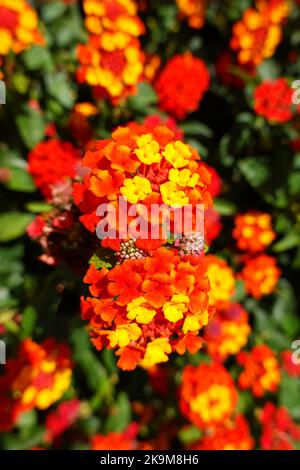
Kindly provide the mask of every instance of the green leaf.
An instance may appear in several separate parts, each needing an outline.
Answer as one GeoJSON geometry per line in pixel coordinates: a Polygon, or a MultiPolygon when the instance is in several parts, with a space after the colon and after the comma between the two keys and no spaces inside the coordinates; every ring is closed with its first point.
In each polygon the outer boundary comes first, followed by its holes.
{"type": "Polygon", "coordinates": [[[91,350],[91,347],[88,336],[86,331],[82,329],[75,329],[71,335],[71,340],[74,346],[73,356],[75,361],[83,373],[89,388],[93,391],[97,392],[99,399],[106,395],[106,394],[109,389],[109,379],[103,365],[97,359],[91,350]]]}
{"type": "Polygon", "coordinates": [[[31,193],[36,191],[36,187],[31,175],[24,169],[11,167],[10,170],[11,177],[10,178],[5,184],[6,187],[12,191],[25,192],[31,193]]]}
{"type": "Polygon", "coordinates": [[[42,201],[31,201],[33,202],[28,202],[25,207],[26,207],[27,210],[33,213],[42,213],[51,211],[53,208],[53,206],[52,205],[42,201]]]}
{"type": "Polygon", "coordinates": [[[239,413],[246,414],[249,410],[253,409],[254,404],[254,400],[252,395],[249,392],[239,391],[238,399],[237,410],[235,410],[239,413]]]}
{"type": "Polygon", "coordinates": [[[288,180],[288,184],[289,194],[293,195],[291,196],[298,196],[296,195],[300,194],[300,172],[298,171],[299,172],[294,172],[290,174],[288,180]]]}
{"type": "Polygon", "coordinates": [[[52,30],[52,36],[54,39],[56,44],[59,48],[66,47],[70,47],[74,46],[79,42],[85,42],[86,32],[83,27],[82,17],[80,11],[79,6],[73,3],[68,9],[65,15],[59,18],[53,23],[52,30]]]}
{"type": "Polygon", "coordinates": [[[27,307],[26,307],[23,313],[21,327],[23,334],[25,338],[31,336],[33,332],[37,318],[37,312],[33,306],[29,306],[27,307]]]}
{"type": "Polygon", "coordinates": [[[196,426],[190,425],[192,426],[187,426],[183,428],[179,431],[178,436],[180,440],[185,446],[190,445],[201,439],[202,435],[202,431],[198,428],[196,426]]]}
{"type": "Polygon", "coordinates": [[[125,392],[120,392],[112,408],[111,409],[111,413],[107,420],[105,424],[105,432],[121,432],[125,430],[129,424],[131,420],[131,407],[129,399],[125,392]]]}
{"type": "Polygon", "coordinates": [[[180,126],[182,130],[183,130],[185,134],[189,135],[198,136],[196,135],[203,136],[209,138],[213,137],[213,132],[209,127],[204,124],[200,122],[194,121],[190,121],[185,123],[180,126]]]}
{"type": "Polygon", "coordinates": [[[25,412],[21,414],[17,422],[17,427],[23,431],[27,429],[33,428],[37,423],[37,418],[38,418],[36,410],[30,410],[32,411],[25,412]]]}
{"type": "Polygon", "coordinates": [[[37,427],[29,434],[24,437],[21,435],[16,435],[15,433],[7,434],[3,436],[3,448],[7,450],[27,450],[37,446],[43,442],[45,431],[44,427],[37,427]]]}
{"type": "Polygon", "coordinates": [[[50,23],[57,19],[63,14],[66,9],[67,5],[63,2],[59,1],[53,1],[55,2],[50,2],[41,6],[41,16],[43,20],[47,23],[50,23]]]}
{"type": "Polygon", "coordinates": [[[214,199],[214,207],[218,213],[222,216],[230,216],[234,215],[237,211],[237,209],[236,205],[232,202],[224,199],[223,199],[218,198],[214,199]]]}
{"type": "Polygon", "coordinates": [[[294,291],[292,287],[289,282],[285,279],[281,279],[278,285],[277,292],[277,296],[272,311],[272,319],[276,325],[280,327],[282,331],[289,335],[293,337],[299,332],[299,324],[298,319],[296,314],[297,310],[297,306],[294,291]]]}
{"type": "Polygon", "coordinates": [[[281,72],[279,64],[274,60],[270,59],[268,60],[263,61],[263,63],[258,67],[257,72],[258,70],[258,75],[262,81],[267,80],[273,80],[279,77],[281,72]]]}
{"type": "Polygon", "coordinates": [[[39,46],[33,46],[25,51],[22,56],[27,69],[34,71],[44,69],[48,69],[52,67],[52,58],[50,53],[47,48],[39,46]]]}
{"type": "Polygon", "coordinates": [[[32,214],[17,212],[8,212],[0,214],[0,242],[7,242],[18,238],[25,234],[28,224],[34,219],[32,214]]]}
{"type": "Polygon", "coordinates": [[[133,96],[128,99],[128,104],[132,109],[137,111],[143,114],[147,114],[147,109],[148,107],[157,103],[157,96],[154,90],[151,85],[145,82],[138,83],[137,91],[137,95],[133,96]]]}
{"type": "Polygon", "coordinates": [[[109,268],[107,269],[112,268],[112,264],[101,259],[96,255],[98,254],[94,254],[89,261],[89,264],[94,266],[96,269],[100,269],[104,267],[109,268]]]}
{"type": "Polygon", "coordinates": [[[238,162],[239,169],[246,180],[252,187],[257,188],[259,187],[267,181],[270,175],[270,171],[266,163],[262,158],[254,157],[248,157],[238,162]]]}
{"type": "Polygon", "coordinates": [[[299,398],[300,390],[299,381],[296,377],[291,377],[283,373],[281,381],[279,395],[279,404],[287,408],[291,414],[296,419],[300,417],[300,409],[299,398]]]}
{"type": "Polygon", "coordinates": [[[76,98],[76,94],[69,79],[67,74],[64,72],[58,72],[60,73],[50,74],[46,75],[45,80],[46,86],[48,91],[50,95],[54,98],[63,106],[68,109],[71,109],[74,104],[76,98]]]}
{"type": "Polygon", "coordinates": [[[38,143],[43,140],[45,133],[45,123],[43,117],[41,113],[30,108],[28,108],[16,117],[16,123],[21,137],[26,147],[31,149],[38,143]]]}
{"type": "Polygon", "coordinates": [[[275,244],[274,243],[273,250],[276,254],[277,253],[283,252],[299,246],[300,242],[300,229],[299,225],[295,225],[289,232],[286,236],[275,244]]]}

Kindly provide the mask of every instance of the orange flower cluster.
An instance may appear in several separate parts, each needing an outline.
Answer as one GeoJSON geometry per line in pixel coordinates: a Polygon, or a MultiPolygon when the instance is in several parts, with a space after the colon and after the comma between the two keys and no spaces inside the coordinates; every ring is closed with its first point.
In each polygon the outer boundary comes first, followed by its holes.
{"type": "MultiPolygon", "coordinates": [[[[53,339],[47,339],[40,345],[34,342],[30,339],[26,339],[21,344],[16,358],[12,358],[7,361],[4,375],[0,377],[1,403],[7,404],[6,410],[10,412],[11,420],[10,422],[1,421],[1,429],[7,429],[11,428],[18,418],[21,413],[36,408],[43,410],[48,408],[54,403],[59,400],[70,387],[72,375],[72,364],[70,360],[70,353],[68,347],[64,344],[59,344],[53,339]]],[[[2,414],[5,407],[3,406],[2,414]]]]}
{"type": "MultiPolygon", "coordinates": [[[[151,204],[164,204],[173,208],[181,208],[187,205],[203,204],[207,208],[211,206],[212,202],[208,187],[210,183],[210,174],[201,162],[197,151],[190,146],[175,138],[174,132],[166,127],[154,127],[151,132],[143,133],[143,127],[134,126],[134,131],[129,127],[120,127],[112,133],[112,139],[95,143],[95,150],[87,152],[81,163],[90,170],[85,177],[83,183],[75,183],[74,188],[74,196],[75,202],[83,213],[81,220],[88,230],[94,231],[100,220],[96,213],[99,204],[111,203],[119,215],[120,207],[119,197],[125,198],[128,206],[128,216],[127,220],[132,221],[132,206],[147,207],[147,220],[152,227],[162,227],[163,223],[170,222],[169,227],[176,233],[176,223],[171,228],[174,211],[166,211],[158,217],[151,213],[151,204]]],[[[116,228],[116,240],[103,240],[111,248],[120,250],[120,241],[123,237],[118,222],[116,228]]],[[[164,241],[156,240],[150,240],[144,235],[140,248],[153,248],[161,245],[164,241]]],[[[159,230],[160,236],[164,234],[159,230]]],[[[142,211],[140,217],[144,217],[142,211]]]]}
{"type": "Polygon", "coordinates": [[[207,3],[208,0],[176,0],[177,5],[180,13],[180,17],[187,19],[189,26],[196,29],[200,29],[204,25],[205,19],[205,15],[207,3]]]}
{"type": "Polygon", "coordinates": [[[209,364],[202,363],[197,368],[189,365],[184,368],[180,393],[180,407],[182,414],[194,424],[202,429],[217,426],[227,421],[231,416],[237,403],[237,392],[234,385],[233,379],[223,366],[216,364],[209,364]]]}
{"type": "Polygon", "coordinates": [[[282,123],[290,121],[293,117],[293,112],[292,95],[293,91],[288,82],[285,78],[278,78],[277,80],[271,81],[265,81],[256,88],[254,94],[254,109],[257,115],[265,117],[268,121],[276,123],[282,123]]]}
{"type": "Polygon", "coordinates": [[[245,264],[239,276],[243,280],[246,292],[250,295],[257,299],[273,293],[275,289],[281,274],[280,270],[276,264],[276,258],[263,254],[261,254],[253,257],[245,258],[245,264]]]}
{"type": "Polygon", "coordinates": [[[282,24],[289,14],[289,2],[286,0],[273,0],[269,1],[263,0],[257,0],[257,8],[249,8],[245,11],[241,20],[234,24],[233,29],[233,36],[230,44],[232,49],[237,52],[238,61],[242,64],[249,64],[257,66],[265,59],[272,57],[276,49],[282,38],[282,24]]]}
{"type": "Polygon", "coordinates": [[[32,175],[36,185],[46,198],[51,198],[53,186],[64,181],[69,178],[73,178],[76,174],[76,166],[79,165],[80,156],[79,152],[71,143],[62,141],[56,139],[52,139],[38,144],[29,154],[28,159],[28,172],[32,175]]]}
{"type": "Polygon", "coordinates": [[[207,68],[204,62],[200,59],[195,57],[187,51],[184,55],[174,55],[168,62],[160,74],[155,84],[155,88],[158,95],[160,108],[170,114],[179,119],[184,119],[187,114],[197,110],[202,99],[210,84],[210,76],[207,68]]]}
{"type": "Polygon", "coordinates": [[[125,436],[123,433],[111,432],[106,435],[99,434],[93,437],[91,443],[91,450],[133,450],[135,449],[133,441],[125,436]]]}
{"type": "Polygon", "coordinates": [[[234,273],[232,269],[227,263],[226,261],[214,255],[208,255],[206,258],[208,266],[207,269],[207,273],[210,283],[211,289],[210,287],[209,297],[210,305],[215,306],[221,305],[229,301],[234,294],[235,288],[235,280],[234,273]]]}
{"type": "Polygon", "coordinates": [[[283,369],[289,376],[294,377],[300,377],[300,363],[298,362],[298,354],[296,354],[297,358],[297,361],[294,362],[293,354],[290,350],[286,350],[281,353],[281,361],[283,369]]]}
{"type": "Polygon", "coordinates": [[[146,116],[143,122],[139,122],[135,121],[130,122],[126,125],[131,129],[131,131],[139,135],[143,134],[152,133],[156,127],[165,126],[169,128],[174,134],[176,139],[181,140],[185,137],[183,132],[172,117],[168,117],[164,118],[159,114],[150,115],[146,116]]]}
{"type": "Polygon", "coordinates": [[[273,352],[267,345],[263,344],[254,347],[250,352],[243,351],[238,354],[237,361],[243,368],[243,370],[239,376],[238,383],[241,389],[251,389],[254,396],[261,397],[268,392],[276,392],[278,388],[281,378],[279,364],[273,352]]]}
{"type": "Polygon", "coordinates": [[[45,440],[50,443],[51,443],[69,429],[76,422],[80,415],[80,409],[81,405],[80,401],[76,399],[61,402],[54,411],[50,412],[47,416],[45,424],[46,429],[45,436],[45,440]]]}
{"type": "Polygon", "coordinates": [[[144,32],[144,27],[137,15],[136,3],[132,0],[84,0],[84,7],[86,18],[86,26],[89,32],[89,36],[87,44],[78,45],[77,54],[80,66],[77,72],[77,80],[81,83],[87,83],[93,87],[98,98],[109,98],[115,105],[123,98],[135,92],[136,85],[142,76],[144,57],[138,37],[144,32]]]}
{"type": "Polygon", "coordinates": [[[139,426],[134,422],[129,425],[125,431],[121,432],[111,432],[105,435],[103,434],[98,434],[91,438],[91,450],[136,450],[139,444],[137,440],[137,435],[139,431],[139,426]]]}
{"type": "Polygon", "coordinates": [[[210,315],[208,300],[209,283],[206,274],[205,258],[188,256],[181,258],[176,251],[161,247],[152,256],[139,260],[126,260],[109,271],[106,267],[98,271],[92,264],[83,280],[90,285],[89,289],[92,296],[82,300],[82,317],[89,321],[93,343],[99,351],[104,347],[111,349],[117,349],[116,354],[121,357],[118,362],[119,367],[125,370],[133,370],[138,365],[148,368],[158,363],[165,362],[173,350],[182,355],[185,351],[196,352],[203,342],[197,335],[208,322],[210,315]]]}
{"type": "Polygon", "coordinates": [[[273,403],[269,402],[265,404],[265,405],[261,413],[260,420],[262,427],[262,432],[260,440],[262,450],[296,450],[299,448],[300,438],[300,428],[293,420],[288,411],[285,407],[281,407],[277,408],[273,403]]]}
{"type": "Polygon", "coordinates": [[[33,44],[43,45],[44,41],[38,29],[38,17],[35,11],[26,0],[0,0],[0,35],[1,39],[0,44],[0,55],[6,55],[11,51],[18,54],[33,44]]]}
{"type": "Polygon", "coordinates": [[[209,354],[217,360],[225,361],[229,355],[236,355],[246,344],[251,331],[248,315],[241,305],[236,303],[229,303],[229,304],[218,309],[206,328],[204,338],[206,342],[206,346],[209,354]]]}
{"type": "Polygon", "coordinates": [[[237,247],[241,250],[251,253],[255,253],[263,251],[272,243],[276,236],[276,235],[272,227],[271,215],[265,213],[250,211],[244,214],[240,214],[235,217],[235,226],[233,232],[233,236],[237,242],[237,247]]]}
{"type": "Polygon", "coordinates": [[[254,445],[254,441],[251,435],[248,423],[243,415],[237,415],[235,418],[216,427],[205,435],[200,441],[191,447],[192,450],[251,450],[254,445]]]}

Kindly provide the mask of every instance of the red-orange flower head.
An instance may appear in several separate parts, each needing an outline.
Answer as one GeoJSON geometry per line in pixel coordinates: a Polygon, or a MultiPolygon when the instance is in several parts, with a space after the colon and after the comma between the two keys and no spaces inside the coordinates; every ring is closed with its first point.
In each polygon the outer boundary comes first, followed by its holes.
{"type": "Polygon", "coordinates": [[[139,425],[133,421],[124,432],[111,432],[107,434],[98,434],[91,438],[91,450],[135,450],[138,448],[139,444],[137,440],[137,436],[139,431],[139,425]]]}
{"type": "MultiPolygon", "coordinates": [[[[197,151],[180,140],[176,139],[173,132],[166,127],[154,127],[151,132],[143,133],[143,128],[131,124],[130,127],[121,127],[112,133],[112,139],[96,142],[94,151],[88,151],[83,159],[82,163],[89,171],[83,182],[74,185],[74,199],[83,214],[81,220],[87,229],[93,232],[101,220],[96,213],[100,204],[113,204],[120,220],[119,214],[123,214],[123,206],[120,202],[120,198],[126,199],[129,215],[134,208],[140,208],[140,216],[145,219],[142,209],[146,208],[147,222],[152,228],[157,227],[161,229],[164,223],[168,221],[172,232],[177,234],[177,228],[174,211],[165,210],[157,216],[152,211],[153,204],[163,207],[170,207],[180,209],[189,203],[194,212],[197,204],[203,204],[205,208],[211,207],[212,203],[208,187],[210,183],[210,175],[201,162],[197,151]]],[[[164,243],[156,239],[151,241],[150,231],[145,229],[146,233],[132,238],[142,238],[141,242],[145,241],[147,247],[154,243],[156,247],[164,243]]],[[[116,222],[116,239],[124,239],[121,223],[116,222]]],[[[108,241],[109,246],[114,249],[114,245],[108,241]]],[[[128,214],[127,220],[131,220],[128,214]]],[[[120,246],[116,245],[117,251],[120,246]]]]}
{"type": "MultiPolygon", "coordinates": [[[[157,127],[161,126],[165,126],[169,128],[174,134],[177,140],[184,140],[184,133],[172,117],[163,117],[157,113],[152,115],[147,115],[143,122],[139,122],[135,121],[129,122],[127,125],[133,132],[139,135],[143,134],[152,133],[155,129],[157,127]]],[[[215,183],[215,177],[214,179],[214,185],[215,183]]],[[[211,170],[211,167],[208,168],[211,170]]],[[[213,181],[210,183],[213,184],[213,181]]],[[[208,167],[208,165],[205,166],[208,167]]]]}
{"type": "Polygon", "coordinates": [[[281,353],[281,362],[283,370],[290,376],[293,377],[300,377],[300,368],[299,355],[297,351],[293,352],[289,350],[286,350],[281,353]],[[296,357],[294,359],[294,353],[296,357]]]}
{"type": "Polygon", "coordinates": [[[239,277],[243,280],[246,292],[255,298],[259,299],[264,296],[272,294],[274,291],[281,275],[281,270],[277,267],[275,258],[264,254],[261,254],[254,257],[245,258],[245,265],[240,274],[239,277]]]}
{"type": "Polygon", "coordinates": [[[191,450],[251,450],[254,446],[254,441],[251,435],[248,423],[243,415],[237,415],[234,419],[216,426],[214,430],[209,430],[199,442],[191,446],[191,450]]]}
{"type": "Polygon", "coordinates": [[[210,282],[211,288],[209,293],[210,305],[217,306],[230,301],[235,291],[235,281],[234,274],[232,268],[228,265],[226,261],[214,255],[207,255],[206,260],[208,265],[207,272],[208,277],[210,282]]]}
{"type": "Polygon", "coordinates": [[[182,414],[194,424],[203,429],[210,427],[214,427],[224,423],[230,418],[236,406],[238,397],[233,380],[230,375],[223,366],[216,364],[210,364],[201,363],[197,368],[189,365],[184,368],[180,393],[180,407],[182,414]]]}
{"type": "Polygon", "coordinates": [[[182,354],[187,350],[194,353],[201,347],[202,341],[197,334],[209,322],[210,314],[208,299],[209,283],[206,274],[206,265],[204,257],[195,257],[189,256],[181,258],[176,251],[162,247],[155,251],[153,256],[140,260],[127,260],[109,271],[105,267],[98,271],[92,264],[83,280],[90,285],[89,289],[92,296],[82,300],[82,317],[89,321],[92,340],[97,349],[107,348],[116,349],[116,353],[120,358],[118,364],[123,370],[132,370],[138,365],[148,368],[158,363],[167,362],[172,350],[182,354]]]}
{"type": "Polygon", "coordinates": [[[81,83],[87,83],[93,87],[97,98],[108,98],[115,104],[129,95],[135,93],[136,86],[143,76],[143,67],[144,57],[138,37],[144,32],[144,26],[136,15],[136,4],[131,0],[85,0],[84,7],[86,14],[86,26],[90,33],[87,44],[78,45],[77,54],[80,64],[77,74],[77,80],[81,83]]]}
{"type": "Polygon", "coordinates": [[[251,211],[243,214],[238,214],[235,218],[235,226],[233,232],[233,236],[236,240],[238,249],[250,253],[256,253],[264,251],[273,241],[277,237],[272,227],[272,223],[271,216],[266,213],[251,211]]]}
{"type": "Polygon", "coordinates": [[[11,50],[15,53],[19,53],[34,44],[42,45],[44,41],[38,30],[38,17],[34,9],[24,0],[0,0],[0,35],[1,39],[0,44],[0,55],[7,55],[11,50]]]}
{"type": "Polygon", "coordinates": [[[258,10],[262,12],[269,17],[271,22],[275,24],[281,24],[285,22],[289,15],[291,10],[291,0],[256,0],[256,6],[258,10]]]}
{"type": "Polygon", "coordinates": [[[177,5],[180,13],[180,17],[187,19],[189,26],[196,29],[200,29],[204,25],[205,21],[205,16],[207,4],[207,0],[176,0],[177,5]]]}
{"type": "Polygon", "coordinates": [[[232,49],[237,52],[238,61],[242,64],[249,64],[257,66],[265,59],[272,57],[276,49],[282,38],[282,23],[288,14],[288,2],[285,0],[273,0],[269,1],[263,0],[258,2],[258,9],[249,8],[245,11],[241,20],[234,24],[233,29],[233,36],[230,44],[232,49]]]}
{"type": "Polygon", "coordinates": [[[197,110],[202,99],[210,84],[210,76],[207,68],[204,62],[187,51],[184,55],[174,55],[168,62],[160,74],[156,82],[155,87],[158,95],[160,108],[170,114],[179,119],[184,119],[187,114],[197,110]]]}
{"type": "Polygon", "coordinates": [[[262,427],[262,432],[260,440],[262,450],[295,450],[299,448],[300,438],[300,427],[294,422],[287,409],[283,407],[276,408],[274,404],[268,401],[265,405],[261,413],[260,420],[262,427]]]}
{"type": "Polygon", "coordinates": [[[261,397],[268,392],[277,392],[281,377],[279,364],[273,351],[266,345],[262,344],[254,347],[250,352],[243,351],[238,354],[237,361],[243,368],[243,370],[239,376],[238,383],[240,388],[244,390],[246,389],[250,389],[255,397],[261,397]]]}
{"type": "Polygon", "coordinates": [[[92,34],[99,35],[105,32],[110,31],[118,33],[122,33],[129,34],[134,37],[137,37],[144,33],[144,25],[137,15],[137,6],[135,0],[84,0],[83,5],[84,11],[86,15],[85,24],[88,31],[92,34]]]}
{"type": "Polygon", "coordinates": [[[293,117],[292,100],[292,95],[293,91],[286,79],[280,78],[273,81],[265,81],[255,89],[254,96],[254,109],[257,115],[263,116],[269,121],[275,123],[282,123],[290,121],[293,117]]]}
{"type": "Polygon", "coordinates": [[[60,399],[70,386],[72,377],[72,364],[70,360],[70,352],[68,347],[64,344],[57,343],[53,338],[46,340],[40,345],[29,339],[24,340],[20,345],[17,357],[7,361],[4,375],[0,378],[1,394],[6,394],[6,398],[10,400],[10,406],[13,411],[14,421],[16,421],[20,413],[36,408],[42,410],[49,408],[51,405],[60,399]]]}
{"type": "Polygon", "coordinates": [[[51,198],[53,186],[63,182],[69,178],[73,178],[76,174],[76,166],[79,165],[80,156],[79,152],[71,143],[53,139],[39,144],[29,153],[28,160],[28,169],[34,180],[36,185],[46,198],[51,198]]]}
{"type": "Polygon", "coordinates": [[[45,441],[52,442],[71,427],[75,423],[79,417],[80,411],[80,401],[76,399],[73,399],[68,401],[64,401],[58,405],[56,409],[48,414],[45,424],[46,429],[45,436],[45,441]]]}
{"type": "Polygon", "coordinates": [[[222,361],[226,360],[229,355],[236,355],[247,343],[251,330],[247,313],[242,306],[236,303],[230,303],[230,304],[218,309],[206,328],[204,338],[206,342],[208,353],[216,359],[222,361]]]}

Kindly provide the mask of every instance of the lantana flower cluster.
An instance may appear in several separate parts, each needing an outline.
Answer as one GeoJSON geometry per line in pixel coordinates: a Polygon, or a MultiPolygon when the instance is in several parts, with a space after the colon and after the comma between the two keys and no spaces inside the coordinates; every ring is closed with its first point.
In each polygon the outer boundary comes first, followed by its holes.
{"type": "Polygon", "coordinates": [[[105,348],[116,349],[116,353],[120,358],[118,364],[122,369],[131,370],[140,365],[147,368],[167,360],[172,351],[182,354],[187,350],[195,352],[201,347],[202,341],[197,335],[202,328],[208,323],[210,315],[208,300],[209,283],[206,274],[205,258],[188,256],[181,258],[176,251],[162,247],[154,252],[153,256],[140,260],[127,260],[110,270],[104,268],[98,270],[92,265],[83,280],[90,285],[89,289],[92,296],[82,300],[82,313],[83,319],[89,320],[93,342],[97,349],[105,348]]]}
{"type": "Polygon", "coordinates": [[[80,154],[78,150],[69,142],[62,141],[54,138],[40,143],[34,147],[28,156],[28,170],[33,177],[35,183],[38,188],[46,198],[51,199],[53,196],[53,189],[59,184],[69,181],[77,175],[79,166],[80,154]]]}
{"type": "Polygon", "coordinates": [[[30,4],[25,0],[0,0],[0,34],[1,38],[0,45],[0,56],[6,56],[11,50],[15,53],[19,53],[34,44],[41,45],[45,42],[38,28],[38,17],[36,12],[30,4]]]}
{"type": "Polygon", "coordinates": [[[272,123],[283,123],[291,121],[297,108],[293,105],[292,98],[293,90],[287,80],[282,77],[272,81],[268,80],[263,82],[258,86],[256,88],[254,94],[254,109],[257,115],[262,116],[272,123]]]}
{"type": "Polygon", "coordinates": [[[277,285],[281,275],[281,271],[277,265],[276,258],[265,253],[265,252],[277,236],[273,229],[271,216],[267,213],[250,210],[243,214],[239,214],[235,217],[232,235],[236,241],[237,248],[245,253],[241,258],[243,265],[241,272],[237,276],[244,284],[245,291],[251,296],[257,299],[273,293],[277,285]]]}
{"type": "Polygon", "coordinates": [[[77,72],[77,80],[81,83],[87,83],[92,86],[97,97],[110,99],[113,103],[117,103],[130,94],[134,93],[137,84],[142,77],[144,57],[138,37],[144,32],[143,24],[137,15],[137,7],[133,0],[122,1],[118,0],[84,0],[83,5],[86,16],[85,24],[89,34],[87,43],[78,45],[77,54],[80,65],[77,72]]]}
{"type": "Polygon", "coordinates": [[[245,347],[248,341],[249,336],[251,332],[251,327],[249,323],[249,316],[245,309],[239,304],[235,302],[229,302],[219,306],[217,309],[215,314],[206,328],[204,337],[208,353],[217,360],[224,361],[230,356],[236,355],[239,351],[245,347]]]}
{"type": "Polygon", "coordinates": [[[265,254],[259,254],[252,257],[245,256],[244,261],[244,265],[241,272],[239,274],[239,278],[244,282],[244,286],[247,293],[258,300],[264,296],[272,294],[276,288],[281,275],[281,271],[276,262],[276,258],[265,254]]]}
{"type": "Polygon", "coordinates": [[[272,227],[272,221],[271,216],[267,213],[262,213],[254,211],[250,211],[244,214],[238,214],[235,218],[235,227],[233,231],[233,236],[236,240],[238,249],[250,253],[255,253],[264,251],[275,239],[276,235],[272,227]]]}
{"type": "Polygon", "coordinates": [[[210,74],[203,60],[194,56],[189,52],[187,52],[182,55],[175,55],[170,59],[160,73],[155,83],[155,87],[159,100],[160,108],[178,119],[184,119],[188,113],[195,112],[207,91],[208,91],[210,83],[210,74]]]}
{"type": "Polygon", "coordinates": [[[264,450],[294,450],[299,446],[300,438],[300,427],[294,421],[285,407],[277,407],[273,402],[267,402],[260,414],[260,421],[262,426],[261,447],[264,450]]]}
{"type": "Polygon", "coordinates": [[[281,379],[279,363],[273,351],[266,345],[263,344],[254,347],[250,352],[243,351],[238,354],[237,361],[243,368],[238,380],[239,382],[239,386],[243,389],[251,389],[254,396],[261,397],[268,392],[276,392],[281,379]]]}
{"type": "MultiPolygon", "coordinates": [[[[89,320],[93,342],[99,350],[105,347],[116,349],[120,359],[118,363],[121,368],[131,371],[138,364],[144,367],[150,367],[158,363],[167,361],[171,352],[176,351],[181,354],[188,350],[197,351],[203,342],[197,336],[199,332],[209,321],[210,309],[208,296],[209,286],[201,241],[186,241],[185,247],[180,244],[180,248],[158,247],[167,240],[152,240],[150,231],[146,240],[130,240],[104,240],[104,247],[118,248],[123,262],[110,270],[105,267],[99,270],[93,263],[84,280],[89,284],[91,297],[82,301],[83,318],[89,320]],[[200,247],[199,252],[193,247],[193,243],[200,247]],[[140,242],[148,251],[141,250],[140,242]]],[[[112,140],[97,142],[95,151],[87,151],[82,163],[90,169],[83,182],[74,185],[75,200],[85,214],[80,218],[87,228],[94,232],[98,220],[96,208],[102,203],[109,201],[118,207],[118,197],[123,196],[131,204],[141,203],[150,205],[154,202],[180,208],[188,204],[210,206],[212,201],[208,188],[211,173],[201,164],[199,154],[190,146],[175,138],[174,134],[168,127],[154,127],[151,133],[145,133],[137,125],[118,129],[112,135],[112,140]]],[[[151,220],[150,225],[158,222],[151,220]]]]}
{"type": "Polygon", "coordinates": [[[7,362],[5,372],[0,378],[1,402],[3,405],[1,411],[1,428],[5,430],[11,429],[14,424],[22,413],[36,408],[42,410],[49,408],[52,404],[61,399],[64,394],[70,387],[72,378],[72,363],[70,359],[70,349],[63,343],[58,343],[51,338],[46,340],[40,345],[29,339],[24,340],[20,345],[16,358],[10,358],[7,362]]]}
{"type": "MultiPolygon", "coordinates": [[[[120,204],[120,198],[125,199],[128,206],[128,219],[132,221],[131,207],[150,207],[146,214],[149,223],[141,234],[137,244],[139,248],[151,249],[159,246],[165,242],[166,235],[162,227],[167,222],[174,234],[177,230],[176,221],[172,224],[173,211],[165,210],[159,217],[151,211],[151,204],[164,204],[168,207],[179,209],[187,205],[203,204],[204,209],[212,206],[212,200],[208,189],[211,179],[210,173],[201,162],[199,155],[195,149],[181,141],[176,139],[174,133],[166,127],[155,127],[151,133],[139,134],[138,129],[133,132],[130,127],[121,127],[112,133],[112,139],[97,142],[94,150],[88,151],[82,160],[82,164],[89,170],[83,182],[74,185],[74,198],[83,214],[80,219],[87,229],[94,232],[101,219],[97,214],[97,209],[100,204],[110,203],[115,207],[117,215],[121,211],[120,204]],[[150,236],[150,228],[159,227],[159,234],[164,240],[152,240],[150,236]]],[[[120,250],[120,242],[124,237],[125,230],[121,230],[120,224],[114,227],[116,235],[112,240],[103,236],[102,244],[120,250]]],[[[141,211],[140,216],[144,217],[141,211]]]]}
{"type": "Polygon", "coordinates": [[[199,29],[205,24],[205,16],[207,4],[208,0],[176,0],[177,5],[179,9],[179,14],[180,18],[186,18],[189,26],[192,28],[199,29]]]}
{"type": "Polygon", "coordinates": [[[192,450],[226,450],[224,451],[233,450],[252,450],[254,446],[254,441],[252,437],[248,422],[243,415],[240,414],[208,431],[199,442],[194,443],[191,447],[192,450]]]}
{"type": "Polygon", "coordinates": [[[258,0],[255,8],[250,7],[244,13],[242,19],[234,24],[233,29],[233,33],[231,41],[231,48],[237,52],[238,61],[242,64],[250,64],[256,66],[260,65],[264,59],[271,58],[282,39],[282,30],[283,24],[289,13],[289,2],[286,0],[280,0],[262,1],[258,0]]]}
{"type": "Polygon", "coordinates": [[[180,393],[180,407],[181,411],[186,418],[201,429],[206,429],[213,428],[227,421],[233,415],[237,402],[238,394],[233,380],[231,376],[223,366],[218,364],[209,364],[202,363],[197,368],[189,365],[184,368],[180,393]]]}

